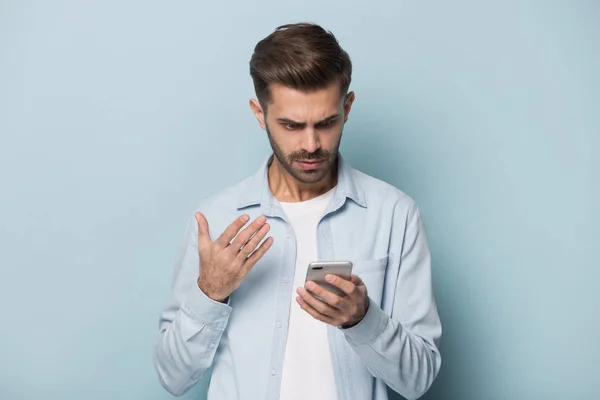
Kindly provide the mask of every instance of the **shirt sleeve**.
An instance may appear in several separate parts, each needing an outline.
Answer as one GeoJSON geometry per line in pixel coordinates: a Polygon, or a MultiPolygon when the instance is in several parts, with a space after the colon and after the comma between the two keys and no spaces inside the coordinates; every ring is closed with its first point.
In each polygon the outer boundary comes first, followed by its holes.
{"type": "Polygon", "coordinates": [[[197,284],[200,265],[198,247],[198,225],[193,215],[187,226],[174,271],[171,292],[168,300],[160,315],[159,322],[159,333],[155,344],[154,365],[162,386],[170,393],[176,396],[182,395],[195,385],[211,367],[223,333],[227,325],[231,309],[230,305],[212,300],[201,291],[197,284]]]}
{"type": "Polygon", "coordinates": [[[399,271],[391,315],[382,310],[372,299],[365,317],[356,325],[343,331],[349,344],[361,358],[373,376],[382,380],[391,388],[408,399],[418,399],[430,388],[441,367],[441,357],[438,347],[441,336],[441,324],[438,314],[433,293],[431,277],[431,258],[425,228],[418,208],[414,203],[402,221],[394,221],[403,228],[392,233],[392,240],[402,240],[401,253],[397,260],[399,271]]]}

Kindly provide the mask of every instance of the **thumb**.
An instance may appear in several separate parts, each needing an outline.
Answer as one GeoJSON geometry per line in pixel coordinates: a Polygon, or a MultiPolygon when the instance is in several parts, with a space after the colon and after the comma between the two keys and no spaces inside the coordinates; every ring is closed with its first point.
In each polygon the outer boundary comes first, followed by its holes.
{"type": "Polygon", "coordinates": [[[201,212],[195,212],[195,218],[198,224],[198,232],[199,250],[201,257],[203,253],[209,250],[212,245],[212,242],[210,238],[208,222],[205,217],[201,212]]]}

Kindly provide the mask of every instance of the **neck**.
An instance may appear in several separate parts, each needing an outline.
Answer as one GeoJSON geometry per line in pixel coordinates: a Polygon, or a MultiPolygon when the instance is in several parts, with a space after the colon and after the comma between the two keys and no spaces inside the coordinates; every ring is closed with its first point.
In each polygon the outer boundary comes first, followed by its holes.
{"type": "Polygon", "coordinates": [[[289,173],[279,162],[276,157],[272,156],[270,164],[268,168],[268,183],[274,198],[283,202],[300,202],[309,200],[327,192],[333,188],[337,183],[338,162],[336,159],[335,165],[324,178],[317,182],[311,183],[304,183],[299,181],[289,174],[289,173]]]}

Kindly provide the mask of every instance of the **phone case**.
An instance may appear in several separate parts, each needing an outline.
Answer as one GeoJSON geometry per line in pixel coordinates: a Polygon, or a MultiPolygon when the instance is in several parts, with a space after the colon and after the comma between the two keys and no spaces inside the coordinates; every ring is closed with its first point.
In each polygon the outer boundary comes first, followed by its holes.
{"type": "Polygon", "coordinates": [[[324,288],[340,296],[346,295],[345,293],[336,287],[330,284],[325,279],[325,275],[330,274],[335,275],[347,280],[349,280],[352,272],[353,263],[349,261],[317,261],[309,263],[305,282],[306,281],[312,281],[318,284],[324,288]]]}

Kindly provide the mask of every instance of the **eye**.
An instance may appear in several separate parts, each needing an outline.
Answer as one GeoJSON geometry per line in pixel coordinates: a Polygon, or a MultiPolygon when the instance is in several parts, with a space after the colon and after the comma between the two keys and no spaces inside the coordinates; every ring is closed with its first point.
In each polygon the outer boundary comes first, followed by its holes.
{"type": "Polygon", "coordinates": [[[289,130],[294,130],[298,128],[298,125],[297,124],[289,123],[288,124],[284,124],[284,127],[289,130]]]}
{"type": "Polygon", "coordinates": [[[324,128],[325,128],[329,127],[335,123],[335,120],[330,120],[319,124],[319,127],[324,128]]]}

